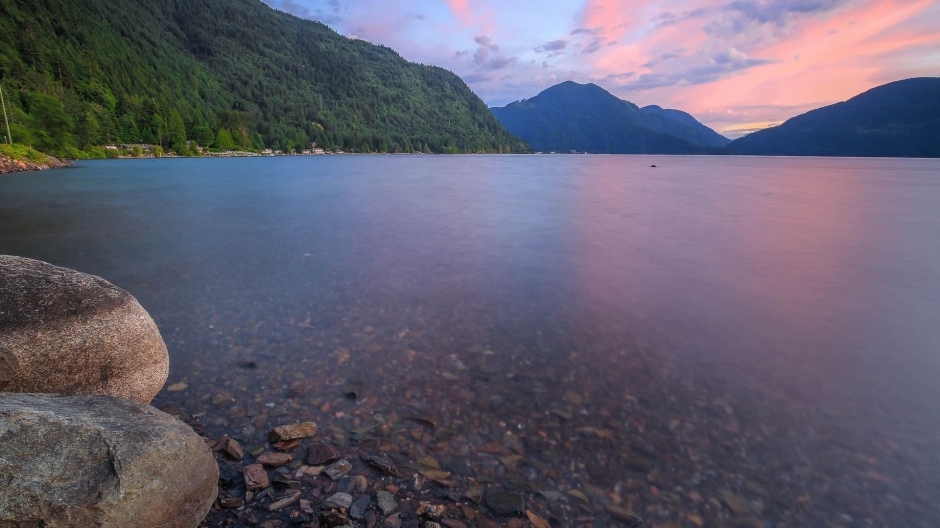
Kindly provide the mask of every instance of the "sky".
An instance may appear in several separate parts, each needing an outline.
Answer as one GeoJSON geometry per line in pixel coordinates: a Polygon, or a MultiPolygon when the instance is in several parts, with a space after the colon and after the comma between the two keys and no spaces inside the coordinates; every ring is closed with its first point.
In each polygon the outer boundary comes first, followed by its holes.
{"type": "Polygon", "coordinates": [[[593,82],[621,98],[642,106],[653,104],[687,111],[705,124],[731,138],[775,124],[812,109],[846,99],[886,82],[917,76],[940,76],[940,0],[580,0],[264,0],[268,5],[298,16],[323,22],[341,34],[390,47],[409,61],[440,66],[455,72],[491,107],[531,97],[555,84],[568,80],[584,83],[593,82]]]}

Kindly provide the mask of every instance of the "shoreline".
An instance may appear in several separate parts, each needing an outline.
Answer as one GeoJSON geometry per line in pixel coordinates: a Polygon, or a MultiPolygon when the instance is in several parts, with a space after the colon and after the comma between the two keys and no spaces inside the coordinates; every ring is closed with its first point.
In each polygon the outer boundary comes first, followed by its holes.
{"type": "Polygon", "coordinates": [[[23,172],[45,170],[75,166],[73,162],[68,160],[61,160],[52,156],[46,155],[47,159],[47,163],[38,163],[26,160],[18,160],[4,156],[0,156],[0,174],[9,174],[23,172]]]}

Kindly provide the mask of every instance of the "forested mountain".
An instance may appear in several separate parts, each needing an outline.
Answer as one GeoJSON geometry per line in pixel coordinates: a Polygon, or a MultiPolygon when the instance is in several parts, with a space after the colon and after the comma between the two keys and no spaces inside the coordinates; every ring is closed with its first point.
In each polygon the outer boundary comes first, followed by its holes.
{"type": "Polygon", "coordinates": [[[894,82],[874,88],[846,101],[811,111],[793,118],[778,126],[759,131],[735,140],[727,148],[727,153],[759,155],[838,156],[924,157],[940,157],[940,78],[914,78],[894,82]]]}
{"type": "Polygon", "coordinates": [[[510,104],[504,107],[491,109],[503,125],[513,134],[525,139],[533,149],[540,151],[611,153],[652,153],[685,154],[710,152],[727,144],[728,140],[709,129],[684,112],[648,107],[641,109],[629,102],[621,100],[594,84],[580,84],[570,81],[549,88],[532,98],[510,104]]]}
{"type": "Polygon", "coordinates": [[[311,146],[359,151],[525,151],[526,145],[509,134],[459,77],[441,68],[410,63],[388,48],[341,36],[324,25],[274,10],[257,0],[0,0],[0,79],[11,115],[14,141],[32,143],[53,152],[111,143],[156,143],[183,150],[187,139],[204,146],[291,149],[311,146]]]}

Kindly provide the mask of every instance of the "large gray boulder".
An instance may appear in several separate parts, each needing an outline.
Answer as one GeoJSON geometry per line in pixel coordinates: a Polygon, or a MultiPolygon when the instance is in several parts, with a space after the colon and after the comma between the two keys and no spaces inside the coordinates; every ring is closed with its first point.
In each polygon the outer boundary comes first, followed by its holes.
{"type": "Polygon", "coordinates": [[[177,528],[196,527],[205,516],[217,496],[218,466],[204,441],[186,424],[150,406],[107,396],[1,393],[0,398],[0,526],[24,527],[43,526],[52,527],[177,528]]]}
{"type": "Polygon", "coordinates": [[[166,347],[155,324],[149,315],[129,293],[98,277],[24,258],[0,255],[0,391],[40,393],[111,395],[148,404],[160,390],[167,379],[169,362],[166,347]]]}

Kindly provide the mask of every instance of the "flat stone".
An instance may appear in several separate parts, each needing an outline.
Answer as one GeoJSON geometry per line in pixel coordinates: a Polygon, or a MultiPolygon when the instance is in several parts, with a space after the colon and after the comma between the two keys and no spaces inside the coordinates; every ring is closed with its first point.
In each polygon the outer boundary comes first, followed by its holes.
{"type": "Polygon", "coordinates": [[[642,525],[643,521],[637,516],[631,512],[621,508],[611,505],[606,507],[607,512],[615,519],[628,526],[633,527],[642,525]]]}
{"type": "Polygon", "coordinates": [[[347,474],[352,468],[351,464],[345,460],[340,460],[335,463],[327,467],[322,471],[333,480],[338,480],[347,474]]]}
{"type": "Polygon", "coordinates": [[[107,396],[0,393],[0,526],[66,526],[73,527],[138,526],[197,527],[217,497],[219,479],[218,464],[205,443],[188,425],[152,407],[131,401],[107,396]]]}
{"type": "Polygon", "coordinates": [[[240,443],[235,440],[230,438],[223,439],[223,445],[221,450],[227,455],[236,460],[242,460],[244,457],[244,452],[240,443]]]}
{"type": "Polygon", "coordinates": [[[221,499],[220,503],[221,507],[226,508],[232,509],[237,508],[244,506],[245,502],[243,498],[234,497],[232,498],[225,498],[221,499]]]}
{"type": "Polygon", "coordinates": [[[268,507],[268,511],[277,511],[291,505],[299,500],[301,496],[301,492],[299,490],[295,490],[288,493],[280,499],[272,503],[268,507]]]}
{"type": "Polygon", "coordinates": [[[313,422],[304,422],[301,423],[278,426],[269,433],[269,441],[272,443],[285,442],[293,440],[297,440],[314,436],[317,430],[317,424],[313,422]]]}
{"type": "Polygon", "coordinates": [[[441,520],[441,524],[447,528],[467,528],[467,524],[464,522],[457,519],[445,518],[441,520]]]}
{"type": "Polygon", "coordinates": [[[324,465],[339,459],[340,455],[338,451],[330,445],[323,443],[318,443],[307,446],[305,459],[308,464],[315,466],[324,465]]]}
{"type": "Polygon", "coordinates": [[[352,496],[346,493],[335,493],[322,503],[322,507],[326,508],[345,509],[349,508],[352,503],[352,496]]]}
{"type": "Polygon", "coordinates": [[[147,404],[154,398],[167,380],[169,361],[166,347],[154,322],[133,296],[101,278],[30,259],[0,255],[0,391],[28,393],[83,394],[114,396],[147,404]]]}
{"type": "Polygon", "coordinates": [[[749,502],[745,497],[737,495],[732,495],[728,494],[721,497],[721,501],[735,514],[740,516],[751,512],[751,506],[749,502]]]}
{"type": "Polygon", "coordinates": [[[371,496],[367,495],[364,495],[352,503],[350,510],[350,516],[354,519],[360,519],[368,508],[371,503],[371,496]]]}
{"type": "Polygon", "coordinates": [[[251,464],[244,467],[244,477],[246,489],[249,491],[255,491],[267,488],[270,484],[269,478],[264,468],[261,464],[251,464]]]}
{"type": "Polygon", "coordinates": [[[266,452],[257,457],[257,462],[265,466],[275,468],[283,466],[291,462],[293,457],[289,454],[285,453],[266,452]]]}
{"type": "Polygon", "coordinates": [[[485,495],[486,505],[496,514],[500,516],[523,516],[525,513],[525,500],[521,495],[499,490],[490,490],[485,495]]]}
{"type": "Polygon", "coordinates": [[[399,506],[393,495],[386,491],[383,490],[376,493],[376,498],[377,504],[383,515],[388,516],[393,512],[397,510],[399,506]]]}

